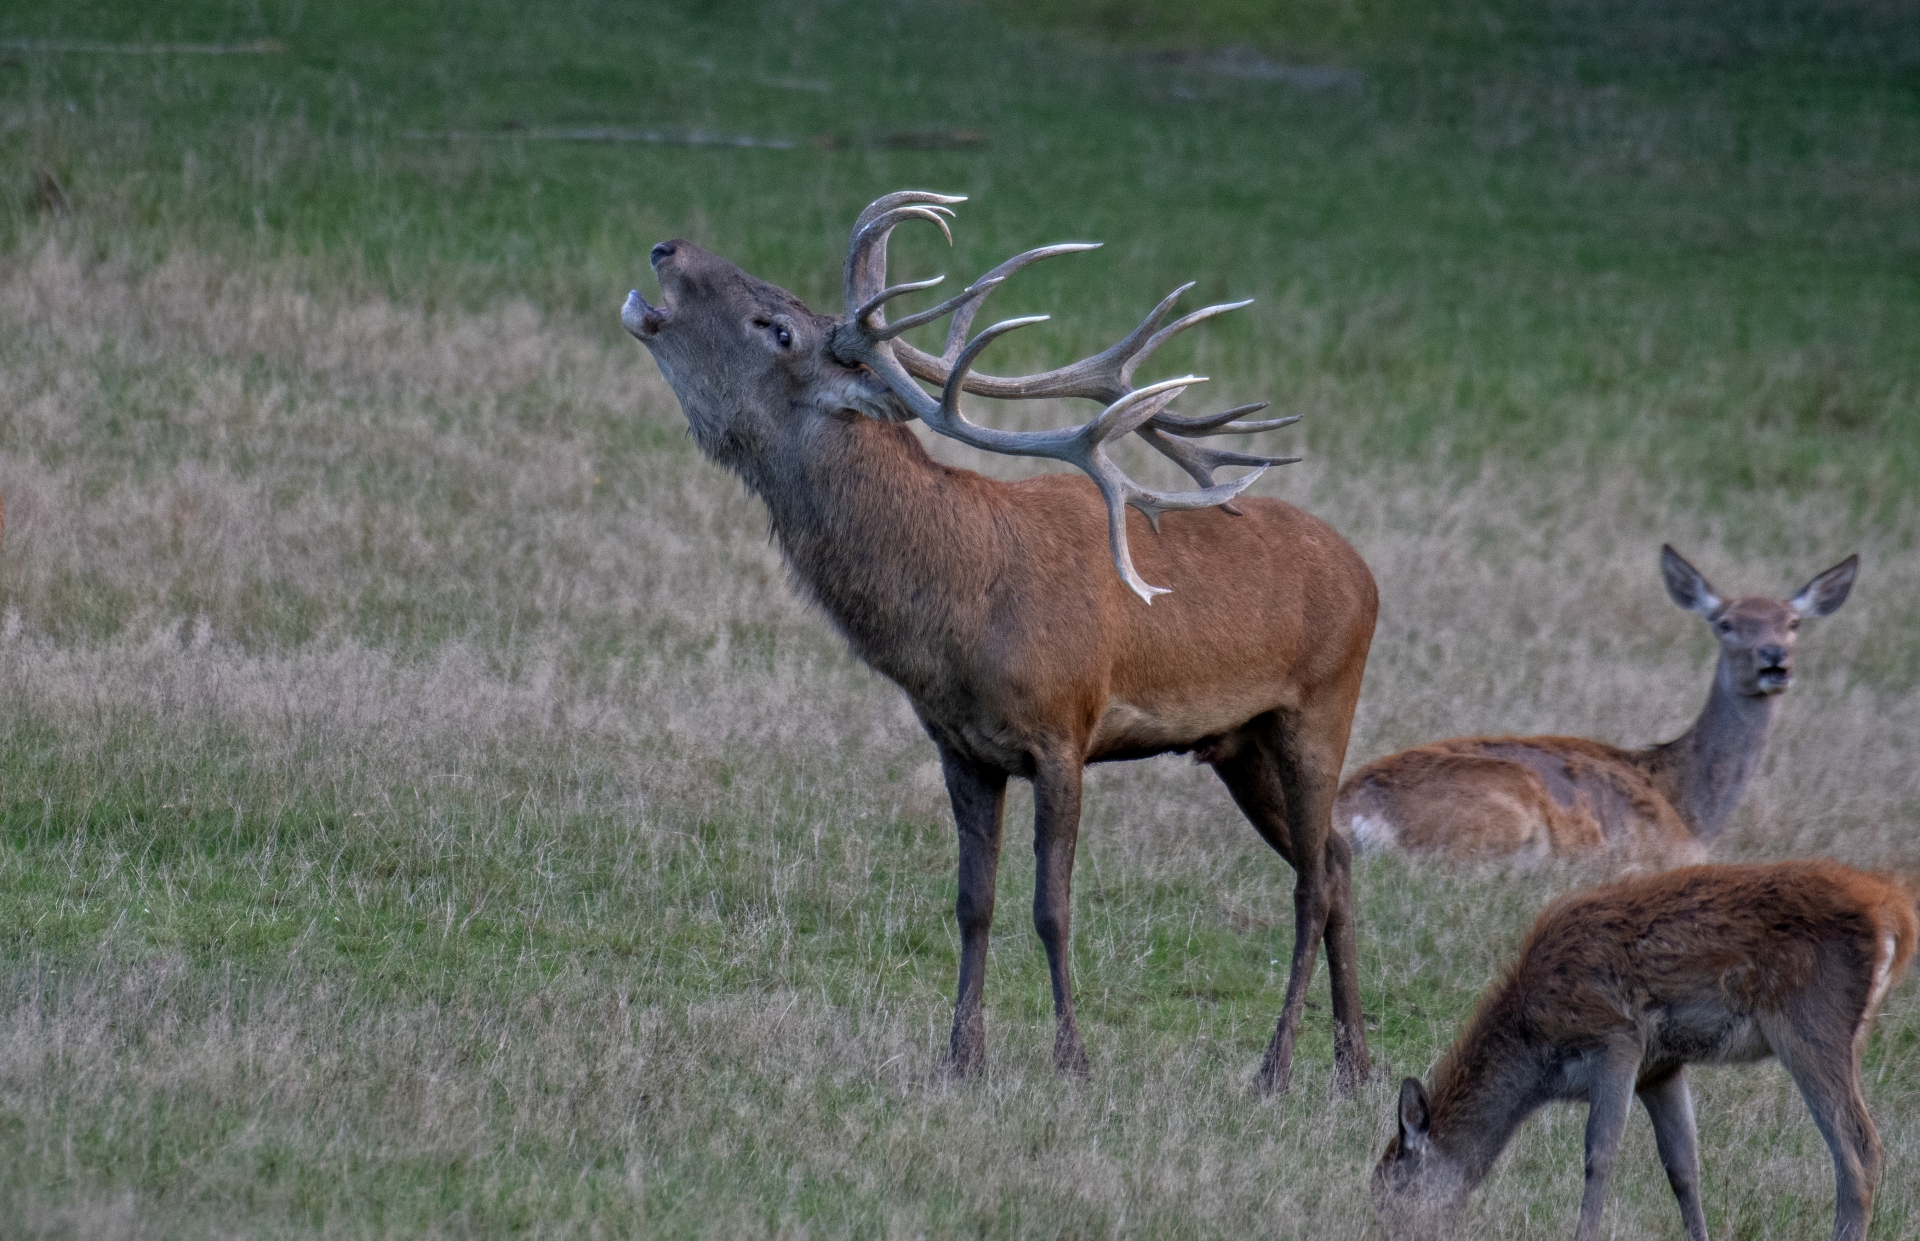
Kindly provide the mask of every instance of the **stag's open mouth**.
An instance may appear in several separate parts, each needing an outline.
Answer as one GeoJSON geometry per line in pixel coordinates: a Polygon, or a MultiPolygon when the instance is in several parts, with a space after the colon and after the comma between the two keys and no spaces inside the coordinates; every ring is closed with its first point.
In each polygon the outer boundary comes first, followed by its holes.
{"type": "Polygon", "coordinates": [[[1791,675],[1788,669],[1776,666],[1760,669],[1755,680],[1761,692],[1768,694],[1782,692],[1791,685],[1791,675]]]}
{"type": "Polygon", "coordinates": [[[648,303],[638,291],[631,291],[621,311],[621,323],[632,335],[644,342],[653,337],[672,316],[671,307],[655,307],[648,303]]]}

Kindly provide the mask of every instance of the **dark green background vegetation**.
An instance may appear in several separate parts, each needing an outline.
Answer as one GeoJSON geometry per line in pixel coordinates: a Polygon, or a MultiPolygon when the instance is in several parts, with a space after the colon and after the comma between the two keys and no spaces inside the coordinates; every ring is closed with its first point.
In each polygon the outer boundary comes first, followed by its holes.
{"type": "Polygon", "coordinates": [[[909,183],[970,194],[953,256],[932,254],[929,237],[902,238],[912,267],[967,275],[1025,245],[1069,237],[1106,240],[1107,251],[1026,274],[1000,308],[1058,312],[1034,350],[1086,345],[1115,333],[1170,286],[1197,278],[1196,297],[1258,297],[1257,307],[1212,331],[1204,361],[1227,382],[1316,412],[1315,444],[1371,455],[1622,454],[1719,492],[1819,489],[1882,519],[1920,473],[1920,188],[1920,20],[1906,3],[1082,4],[894,5],[808,2],[777,4],[224,4],[15,6],[0,18],[0,38],[285,42],[284,53],[203,58],[8,51],[0,76],[8,129],[0,141],[0,229],[13,245],[60,206],[95,243],[312,256],[329,282],[345,277],[427,304],[511,295],[597,314],[601,331],[654,239],[686,233],[832,310],[846,222],[875,193],[909,183]],[[793,140],[792,150],[594,144],[533,139],[529,128],[615,126],[793,140]],[[1244,74],[1247,57],[1352,70],[1355,83],[1314,89],[1244,74]],[[955,151],[895,149],[958,134],[985,142],[955,151]],[[1223,72],[1207,55],[1239,47],[1223,72]]]}

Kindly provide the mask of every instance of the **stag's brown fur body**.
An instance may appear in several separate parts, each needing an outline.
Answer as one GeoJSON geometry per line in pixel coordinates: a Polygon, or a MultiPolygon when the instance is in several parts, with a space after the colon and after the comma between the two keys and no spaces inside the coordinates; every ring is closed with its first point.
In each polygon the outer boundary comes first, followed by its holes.
{"type": "Polygon", "coordinates": [[[1565,897],[1542,912],[1512,968],[1488,991],[1466,1031],[1436,1068],[1430,1092],[1411,1079],[1403,1086],[1399,1135],[1390,1143],[1375,1177],[1375,1194],[1391,1236],[1441,1236],[1464,1198],[1484,1177],[1519,1124],[1538,1107],[1555,1100],[1588,1100],[1587,1183],[1578,1236],[1596,1236],[1607,1177],[1631,1100],[1637,1093],[1653,1118],[1660,1152],[1691,1237],[1705,1238],[1696,1143],[1684,1069],[1689,1063],[1738,1064],[1776,1055],[1793,1077],[1831,1149],[1839,1182],[1835,1237],[1863,1237],[1880,1164],[1879,1140],[1858,1088],[1860,1058],[1872,1016],[1912,958],[1919,929],[1912,892],[1896,881],[1821,860],[1768,865],[1697,866],[1634,879],[1565,897]]]}
{"type": "Polygon", "coordinates": [[[1085,764],[1187,750],[1214,767],[1257,830],[1296,870],[1296,941],[1286,1000],[1261,1073],[1268,1086],[1285,1086],[1307,986],[1324,936],[1331,971],[1337,1060],[1347,1082],[1368,1069],[1359,997],[1348,844],[1331,832],[1331,810],[1377,611],[1376,585],[1361,558],[1324,523],[1274,499],[1243,499],[1238,517],[1211,507],[1163,513],[1158,533],[1130,509],[1125,530],[1141,572],[1172,589],[1149,607],[1114,571],[1127,558],[1110,541],[1107,506],[1092,481],[1066,474],[1005,483],[935,462],[905,425],[917,392],[892,389],[869,367],[839,361],[832,344],[844,322],[813,313],[787,293],[678,240],[654,249],[664,306],[633,296],[623,317],[669,378],[705,454],[738,474],[767,505],[773,530],[798,584],[817,600],[860,657],[903,688],[939,753],[958,830],[961,963],[951,1059],[961,1072],[979,1068],[984,1052],[982,990],[1008,777],[1031,779],[1035,790],[1036,928],[1047,952],[1056,1006],[1056,1060],[1067,1071],[1086,1069],[1069,979],[1070,886],[1085,764]]]}
{"type": "Polygon", "coordinates": [[[1816,577],[1790,601],[1754,595],[1724,603],[1694,567],[1666,546],[1661,564],[1671,598],[1708,621],[1722,647],[1707,702],[1692,728],[1672,741],[1637,750],[1569,736],[1457,737],[1404,750],[1370,762],[1345,782],[1335,803],[1335,822],[1362,850],[1391,848],[1458,859],[1529,858],[1608,851],[1628,860],[1668,865],[1704,860],[1705,844],[1720,831],[1760,761],[1781,693],[1790,685],[1796,632],[1802,619],[1832,614],[1847,598],[1859,562],[1853,556],[1816,577]]]}
{"type": "Polygon", "coordinates": [[[767,493],[775,530],[800,585],[816,598],[863,659],[905,689],[925,717],[975,757],[1025,776],[1039,751],[1063,747],[1090,763],[1206,747],[1207,758],[1223,761],[1238,751],[1237,729],[1271,712],[1319,712],[1329,697],[1352,708],[1370,640],[1377,599],[1365,562],[1322,521],[1275,499],[1245,498],[1239,518],[1216,510],[1165,514],[1157,537],[1137,514],[1130,519],[1137,563],[1173,591],[1148,608],[1132,597],[1107,564],[1105,509],[1087,479],[1054,473],[1010,484],[935,462],[906,427],[852,418],[829,428],[785,463],[798,477],[767,493]]]}

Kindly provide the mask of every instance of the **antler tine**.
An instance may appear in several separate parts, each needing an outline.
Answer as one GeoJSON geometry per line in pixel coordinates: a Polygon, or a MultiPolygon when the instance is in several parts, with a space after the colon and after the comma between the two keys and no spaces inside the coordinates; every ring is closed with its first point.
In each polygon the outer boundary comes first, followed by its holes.
{"type": "Polygon", "coordinates": [[[851,233],[856,235],[881,214],[906,204],[928,204],[947,207],[968,201],[965,196],[954,196],[919,190],[905,190],[887,194],[869,204],[857,218],[851,233]]]}
{"type": "Polygon", "coordinates": [[[1057,457],[1071,434],[1076,434],[1083,428],[1072,428],[1070,432],[1020,433],[985,427],[970,421],[960,408],[959,399],[972,363],[993,340],[1014,330],[1048,320],[1048,315],[1012,319],[995,323],[974,337],[960,353],[945,380],[937,409],[932,415],[922,413],[922,419],[938,432],[990,451],[1057,457]]]}
{"type": "Polygon", "coordinates": [[[949,364],[957,357],[966,340],[973,320],[988,293],[1016,272],[1042,259],[1101,248],[1101,243],[1056,243],[1026,251],[1003,262],[974,282],[967,292],[971,297],[957,298],[942,356],[949,364]]]}
{"type": "Polygon", "coordinates": [[[921,219],[936,223],[951,246],[953,237],[946,221],[953,213],[943,205],[905,205],[874,213],[872,207],[861,215],[865,223],[857,226],[850,239],[844,277],[845,305],[849,315],[886,286],[887,243],[894,228],[909,219],[921,219]]]}
{"type": "Polygon", "coordinates": [[[1106,407],[1100,415],[1086,424],[1086,435],[1091,442],[1102,443],[1119,438],[1148,422],[1158,415],[1189,386],[1206,382],[1207,378],[1191,375],[1159,382],[1130,392],[1106,407]]]}
{"type": "MultiPolygon", "coordinates": [[[[1255,433],[1280,428],[1300,421],[1300,415],[1253,422],[1234,421],[1239,416],[1266,408],[1269,402],[1261,401],[1232,408],[1217,414],[1191,418],[1162,413],[1137,431],[1158,452],[1172,460],[1203,487],[1215,486],[1213,470],[1229,466],[1258,466],[1262,468],[1297,462],[1299,457],[1255,455],[1202,447],[1189,442],[1194,438],[1231,434],[1255,433]]],[[[1241,515],[1241,510],[1229,503],[1221,506],[1232,515],[1241,515]]]]}
{"type": "MultiPolygon", "coordinates": [[[[1262,470],[1272,466],[1295,463],[1302,458],[1294,456],[1273,456],[1242,453],[1205,447],[1178,436],[1165,434],[1156,424],[1140,427],[1138,433],[1147,443],[1174,462],[1204,488],[1217,486],[1212,472],[1219,468],[1237,466],[1255,466],[1262,470]]],[[[1245,483],[1255,476],[1251,475],[1233,482],[1245,483]]]]}
{"type": "Polygon", "coordinates": [[[1232,408],[1217,414],[1194,418],[1188,418],[1165,413],[1154,420],[1154,426],[1159,429],[1190,438],[1231,434],[1249,434],[1278,429],[1299,422],[1303,415],[1293,415],[1254,422],[1239,422],[1235,420],[1245,415],[1267,408],[1271,402],[1260,401],[1232,408]]]}
{"type": "MultiPolygon", "coordinates": [[[[1110,403],[1129,392],[1132,367],[1125,364],[1156,329],[1179,297],[1194,286],[1189,282],[1169,294],[1125,337],[1100,353],[1064,367],[1031,376],[1012,378],[975,374],[968,377],[968,392],[1003,399],[1082,396],[1110,403]]],[[[895,347],[902,363],[910,373],[929,382],[944,383],[951,364],[946,357],[936,358],[903,342],[895,347]]],[[[950,330],[947,354],[953,354],[955,340],[950,330]]]]}
{"type": "Polygon", "coordinates": [[[922,281],[905,283],[889,287],[874,295],[852,312],[850,316],[852,322],[865,324],[872,314],[887,302],[907,293],[935,287],[944,282],[945,276],[941,275],[922,281]]]}
{"type": "MultiPolygon", "coordinates": [[[[1168,340],[1174,336],[1200,323],[1224,313],[1253,304],[1251,298],[1236,302],[1211,305],[1192,312],[1153,334],[1134,354],[1123,363],[1120,373],[1122,384],[1130,384],[1134,370],[1168,340]]],[[[1193,287],[1191,283],[1182,289],[1193,287]]]]}
{"type": "MultiPolygon", "coordinates": [[[[960,352],[946,378],[937,410],[920,415],[934,431],[990,451],[1056,459],[1076,466],[1091,477],[1105,499],[1109,515],[1110,550],[1120,576],[1139,598],[1150,604],[1155,595],[1168,592],[1141,579],[1132,562],[1125,528],[1125,507],[1132,506],[1146,516],[1157,532],[1160,513],[1225,505],[1259,478],[1269,463],[1267,458],[1253,458],[1245,462],[1259,467],[1242,478],[1216,485],[1208,475],[1201,490],[1169,494],[1146,489],[1127,476],[1104,452],[1105,443],[1134,431],[1152,435],[1150,423],[1187,388],[1206,380],[1191,375],[1163,381],[1125,393],[1086,424],[1054,431],[1019,433],[980,426],[966,418],[959,405],[962,392],[972,390],[968,382],[972,364],[992,341],[1012,330],[1045,320],[1045,316],[999,322],[979,333],[960,352]]],[[[1221,458],[1211,464],[1228,464],[1224,457],[1240,455],[1193,447],[1194,453],[1221,458]]]]}
{"type": "MultiPolygon", "coordinates": [[[[1001,282],[999,278],[989,279],[983,278],[952,298],[933,307],[896,321],[868,327],[867,335],[876,342],[892,340],[908,330],[935,321],[971,301],[976,303],[1001,282]]],[[[969,308],[967,317],[971,320],[972,312],[969,308]]]]}

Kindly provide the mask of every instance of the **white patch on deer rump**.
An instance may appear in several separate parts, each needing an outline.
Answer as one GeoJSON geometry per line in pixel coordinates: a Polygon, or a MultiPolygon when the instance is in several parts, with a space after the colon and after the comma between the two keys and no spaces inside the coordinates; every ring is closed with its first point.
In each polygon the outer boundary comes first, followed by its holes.
{"type": "Polygon", "coordinates": [[[1354,814],[1349,825],[1349,834],[1357,851],[1366,854],[1384,852],[1397,846],[1397,833],[1391,823],[1383,816],[1376,817],[1363,814],[1354,814]]]}

